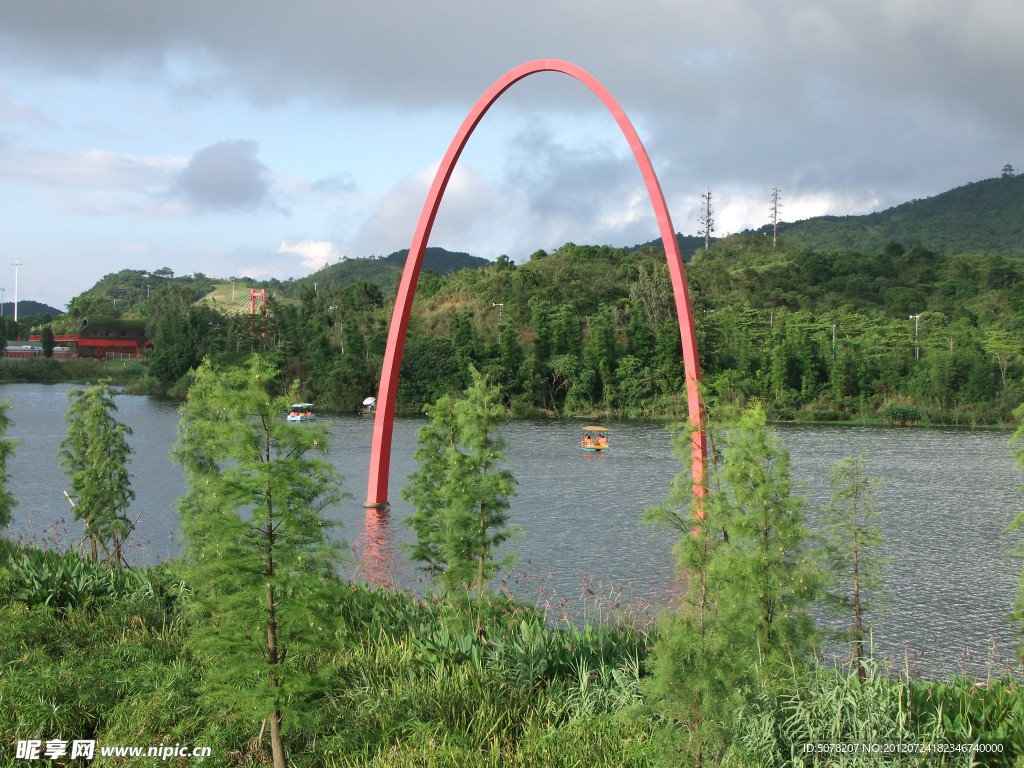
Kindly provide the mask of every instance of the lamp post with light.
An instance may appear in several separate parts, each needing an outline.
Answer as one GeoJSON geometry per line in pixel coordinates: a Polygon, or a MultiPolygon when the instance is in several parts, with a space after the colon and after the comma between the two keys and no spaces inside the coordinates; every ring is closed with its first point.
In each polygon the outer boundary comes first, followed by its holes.
{"type": "Polygon", "coordinates": [[[14,319],[16,323],[18,319],[18,267],[25,265],[21,262],[17,260],[11,265],[15,266],[15,286],[14,309],[14,319]]]}
{"type": "Polygon", "coordinates": [[[914,315],[909,315],[909,319],[915,319],[915,360],[919,360],[919,347],[918,343],[919,327],[919,323],[920,314],[914,315]]]}

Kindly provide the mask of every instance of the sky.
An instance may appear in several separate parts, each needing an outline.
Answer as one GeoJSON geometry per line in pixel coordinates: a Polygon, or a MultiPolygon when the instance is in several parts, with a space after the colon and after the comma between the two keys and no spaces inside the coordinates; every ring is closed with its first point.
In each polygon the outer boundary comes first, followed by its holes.
{"type": "MultiPolygon", "coordinates": [[[[772,187],[779,187],[785,221],[823,214],[863,214],[998,174],[1004,163],[1023,164],[1024,3],[1014,0],[719,0],[713,3],[685,0],[465,2],[281,0],[92,0],[88,3],[0,1],[0,286],[12,301],[17,260],[19,296],[61,307],[104,274],[126,268],[262,278],[299,277],[336,260],[407,249],[434,172],[467,111],[492,82],[518,64],[543,57],[567,60],[594,75],[623,106],[650,154],[678,232],[697,233],[702,193],[712,190],[716,235],[766,224],[772,187]]],[[[430,243],[492,259],[503,253],[515,260],[569,242],[629,246],[659,236],[641,176],[611,116],[583,84],[559,73],[541,73],[516,83],[485,116],[467,146],[442,203],[430,243]]]]}

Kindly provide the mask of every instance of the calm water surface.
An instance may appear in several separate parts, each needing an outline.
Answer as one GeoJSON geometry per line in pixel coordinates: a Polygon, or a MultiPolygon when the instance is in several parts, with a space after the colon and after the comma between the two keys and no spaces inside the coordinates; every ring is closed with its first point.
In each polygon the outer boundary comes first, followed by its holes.
{"type": "MultiPolygon", "coordinates": [[[[878,498],[892,569],[889,577],[896,609],[875,633],[876,648],[931,675],[967,670],[982,672],[993,641],[997,657],[1011,657],[1015,648],[1014,627],[1002,617],[1010,611],[1021,563],[1005,553],[1019,543],[1020,535],[1003,532],[1023,504],[1016,488],[1022,483],[1007,447],[1008,431],[783,425],[778,429],[793,457],[793,473],[806,483],[812,507],[829,499],[823,470],[844,456],[871,451],[870,470],[887,478],[878,498]]],[[[519,482],[510,517],[522,530],[514,546],[521,560],[512,577],[519,592],[552,602],[568,597],[575,605],[584,581],[598,593],[612,582],[627,600],[650,600],[658,605],[675,594],[670,537],[654,538],[636,523],[645,508],[660,501],[679,467],[671,453],[671,434],[658,423],[612,423],[612,456],[579,452],[580,422],[513,422],[505,428],[509,467],[519,482]]],[[[415,570],[405,562],[399,545],[413,538],[401,521],[412,511],[398,496],[406,475],[414,470],[415,436],[426,419],[413,417],[395,420],[389,516],[363,510],[372,430],[372,417],[332,417],[332,460],[343,474],[353,498],[344,500],[333,515],[342,525],[337,534],[354,546],[351,573],[422,589],[415,570]]],[[[23,441],[11,463],[11,491],[20,501],[6,535],[25,539],[61,536],[65,544],[81,537],[81,527],[70,519],[65,479],[55,457],[66,430],[63,419],[69,385],[0,384],[0,399],[13,398],[11,435],[23,441]]],[[[175,500],[185,491],[181,472],[168,456],[175,440],[179,402],[148,397],[118,396],[119,418],[134,429],[132,470],[139,538],[130,555],[140,564],[176,556],[180,547],[175,500]]]]}

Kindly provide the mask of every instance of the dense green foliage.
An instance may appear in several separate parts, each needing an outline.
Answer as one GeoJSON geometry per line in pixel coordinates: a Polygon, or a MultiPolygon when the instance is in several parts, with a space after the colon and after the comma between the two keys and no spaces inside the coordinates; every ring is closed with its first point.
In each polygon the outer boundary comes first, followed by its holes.
{"type": "MultiPolygon", "coordinates": [[[[894,242],[875,254],[775,250],[758,239],[737,236],[721,240],[686,266],[704,378],[711,392],[762,400],[770,418],[826,421],[882,417],[896,407],[918,408],[919,421],[933,423],[1006,422],[1020,399],[1022,333],[1024,329],[1024,285],[1017,262],[996,256],[945,256],[917,246],[908,252],[894,242]]],[[[629,251],[568,244],[552,255],[540,251],[523,265],[501,262],[490,268],[451,274],[432,296],[417,298],[403,361],[400,400],[413,407],[465,386],[468,367],[473,364],[499,384],[514,415],[538,412],[668,415],[685,413],[680,345],[673,297],[663,255],[651,249],[629,251]],[[496,303],[503,303],[500,344],[496,303]]]]}
{"type": "MultiPolygon", "coordinates": [[[[1024,176],[1016,175],[1011,177],[992,178],[968,184],[925,199],[913,200],[883,211],[859,216],[821,216],[793,223],[780,224],[780,232],[792,248],[801,249],[852,251],[875,253],[892,239],[909,249],[916,244],[941,253],[996,254],[1009,257],[1024,258],[1024,176]]],[[[770,227],[758,231],[770,235],[770,227]]]]}
{"type": "Polygon", "coordinates": [[[171,285],[188,288],[191,294],[197,299],[210,292],[214,286],[213,282],[202,273],[186,276],[175,276],[173,271],[165,267],[154,271],[126,269],[106,275],[90,288],[71,300],[68,305],[67,316],[71,321],[95,315],[111,316],[117,318],[124,316],[146,317],[152,301],[152,294],[171,285]]]}

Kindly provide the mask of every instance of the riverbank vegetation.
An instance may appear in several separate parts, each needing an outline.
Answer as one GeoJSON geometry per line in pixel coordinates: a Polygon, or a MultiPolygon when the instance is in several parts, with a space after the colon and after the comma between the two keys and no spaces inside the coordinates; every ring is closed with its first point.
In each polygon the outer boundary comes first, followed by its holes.
{"type": "MultiPolygon", "coordinates": [[[[713,394],[763,402],[769,420],[827,421],[866,420],[896,424],[1008,424],[1020,399],[1024,366],[1024,275],[1017,260],[993,255],[946,254],[892,241],[874,253],[798,250],[752,233],[721,238],[707,252],[698,251],[686,267],[705,385],[713,394]]],[[[474,367],[501,387],[506,405],[515,415],[608,415],[675,418],[685,413],[684,379],[676,309],[663,253],[652,246],[632,250],[568,244],[551,253],[538,251],[519,265],[502,256],[494,264],[442,274],[427,268],[422,273],[405,346],[398,397],[400,410],[417,411],[446,393],[463,391],[474,367]]],[[[136,391],[185,393],[189,374],[208,354],[220,365],[240,364],[253,351],[265,352],[288,380],[299,379],[303,397],[328,410],[352,411],[377,388],[394,298],[393,274],[380,284],[367,280],[295,281],[287,291],[271,289],[264,309],[254,316],[215,301],[199,301],[214,284],[205,276],[148,278],[142,271],[133,280],[150,280],[150,298],[135,289],[133,302],[118,303],[118,314],[144,319],[157,349],[136,391]]],[[[113,303],[100,284],[72,306],[78,314],[113,303]]]]}
{"type": "MultiPolygon", "coordinates": [[[[489,578],[511,528],[507,501],[515,481],[501,466],[499,389],[479,371],[466,393],[442,396],[422,434],[409,492],[415,507],[413,556],[436,577],[437,589],[418,594],[346,581],[338,575],[343,552],[326,537],[324,510],[338,499],[342,481],[321,457],[328,444],[323,426],[291,424],[279,418],[296,391],[269,392],[280,375],[256,355],[246,365],[221,371],[204,361],[187,395],[176,454],[188,474],[188,491],[179,504],[187,533],[183,558],[145,569],[124,567],[115,534],[95,528],[96,547],[41,549],[0,539],[0,731],[10,739],[96,739],[100,745],[182,744],[212,746],[211,765],[380,766],[656,766],[1011,765],[1024,763],[1024,688],[1011,669],[991,668],[988,679],[921,680],[873,655],[864,635],[876,620],[885,576],[871,496],[882,491],[862,456],[841,462],[831,477],[834,494],[821,546],[806,527],[807,505],[790,476],[786,447],[768,426],[764,406],[709,398],[707,471],[695,490],[689,464],[693,436],[683,431],[676,444],[682,467],[664,502],[644,519],[677,535],[676,558],[686,586],[678,607],[655,618],[605,597],[581,615],[489,578]],[[849,617],[849,665],[820,658],[821,636],[810,610],[827,598],[849,617]],[[878,745],[879,753],[819,751],[815,744],[878,745]]],[[[108,487],[130,460],[124,450],[96,467],[94,500],[84,473],[89,446],[72,439],[87,418],[105,420],[112,445],[118,434],[104,384],[71,397],[67,467],[77,501],[93,499],[98,516],[122,521],[129,497],[108,487]]],[[[3,459],[17,447],[4,441],[3,459]]]]}

